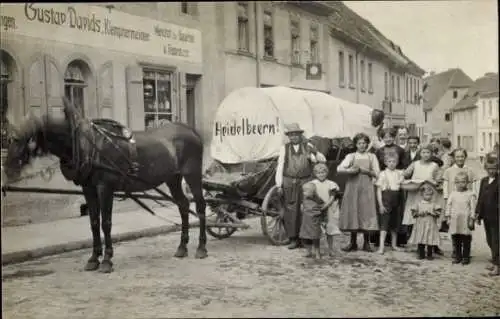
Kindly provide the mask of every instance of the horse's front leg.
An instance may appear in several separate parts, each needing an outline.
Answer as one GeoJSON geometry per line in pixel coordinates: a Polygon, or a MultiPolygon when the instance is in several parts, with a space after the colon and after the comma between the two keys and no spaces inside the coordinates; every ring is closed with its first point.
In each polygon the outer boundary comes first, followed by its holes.
{"type": "Polygon", "coordinates": [[[105,248],[104,252],[104,256],[99,267],[99,271],[105,273],[109,273],[113,271],[113,264],[111,260],[113,256],[113,248],[111,235],[112,223],[113,195],[113,189],[106,186],[102,185],[98,186],[99,204],[100,204],[102,221],[101,222],[102,229],[104,236],[104,244],[105,248]]]}
{"type": "Polygon", "coordinates": [[[90,222],[93,240],[93,251],[91,256],[87,262],[84,268],[85,271],[93,271],[98,269],[99,265],[99,259],[102,255],[102,246],[100,232],[100,212],[99,201],[97,191],[95,187],[83,187],[83,191],[87,206],[90,219],[90,222]]]}

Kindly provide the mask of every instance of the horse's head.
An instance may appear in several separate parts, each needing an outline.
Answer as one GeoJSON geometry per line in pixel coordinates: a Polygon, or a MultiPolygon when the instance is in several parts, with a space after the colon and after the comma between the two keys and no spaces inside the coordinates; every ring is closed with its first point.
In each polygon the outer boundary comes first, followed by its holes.
{"type": "Polygon", "coordinates": [[[4,165],[5,165],[5,173],[8,179],[14,179],[18,177],[24,167],[30,163],[33,158],[47,153],[46,142],[45,144],[43,133],[43,128],[45,125],[46,117],[38,118],[30,115],[18,126],[11,125],[9,129],[9,144],[7,150],[7,154],[4,165]]]}

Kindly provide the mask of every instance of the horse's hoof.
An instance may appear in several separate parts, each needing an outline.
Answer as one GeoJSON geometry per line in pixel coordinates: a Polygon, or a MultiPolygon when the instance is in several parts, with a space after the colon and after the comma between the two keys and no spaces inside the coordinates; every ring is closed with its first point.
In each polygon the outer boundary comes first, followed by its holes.
{"type": "Polygon", "coordinates": [[[85,266],[84,269],[86,271],[94,271],[98,269],[100,264],[98,260],[92,261],[89,260],[85,266]]]}
{"type": "Polygon", "coordinates": [[[187,249],[183,248],[178,248],[174,256],[177,258],[183,258],[188,256],[188,252],[187,249]]]}
{"type": "Polygon", "coordinates": [[[207,250],[205,249],[202,250],[198,249],[195,255],[195,258],[198,259],[203,259],[207,257],[208,255],[207,250]]]}
{"type": "Polygon", "coordinates": [[[111,273],[113,270],[113,265],[111,261],[102,261],[102,262],[99,267],[99,272],[102,273],[111,273]]]}

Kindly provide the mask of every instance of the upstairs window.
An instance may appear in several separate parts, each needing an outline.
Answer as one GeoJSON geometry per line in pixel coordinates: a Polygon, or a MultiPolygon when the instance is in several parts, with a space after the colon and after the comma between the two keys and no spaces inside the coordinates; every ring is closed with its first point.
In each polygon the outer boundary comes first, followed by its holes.
{"type": "Polygon", "coordinates": [[[310,62],[313,63],[319,63],[319,36],[318,27],[314,25],[310,27],[310,62]]]}
{"type": "Polygon", "coordinates": [[[373,93],[373,74],[372,63],[368,63],[368,87],[369,93],[373,93]]]}
{"type": "Polygon", "coordinates": [[[249,13],[248,3],[238,2],[238,19],[237,23],[238,27],[238,50],[248,52],[249,50],[249,24],[248,11],[249,13]]]}
{"type": "Polygon", "coordinates": [[[349,54],[348,58],[349,76],[349,86],[350,88],[354,88],[355,87],[354,84],[355,79],[354,78],[355,74],[354,69],[354,58],[352,54],[349,54]]]}
{"type": "Polygon", "coordinates": [[[343,51],[339,51],[338,55],[339,61],[339,85],[340,87],[344,87],[345,85],[345,62],[344,53],[343,51]]]}
{"type": "Polygon", "coordinates": [[[384,74],[384,89],[385,99],[388,100],[389,98],[389,87],[388,78],[388,74],[386,71],[384,74]]]}
{"type": "Polygon", "coordinates": [[[393,75],[391,75],[391,87],[390,96],[392,101],[395,101],[395,76],[393,75]]]}
{"type": "Polygon", "coordinates": [[[295,19],[291,21],[291,46],[292,60],[292,64],[296,65],[300,64],[300,23],[298,19],[295,19]]]}
{"type": "Polygon", "coordinates": [[[445,116],[445,120],[446,122],[450,122],[451,120],[451,113],[446,113],[445,116]]]}
{"type": "Polygon", "coordinates": [[[361,90],[363,93],[366,89],[365,76],[365,62],[366,61],[362,60],[360,62],[360,78],[361,90]]]}
{"type": "Polygon", "coordinates": [[[397,101],[400,102],[401,102],[401,89],[400,76],[397,76],[397,82],[396,86],[397,92],[397,101]]]}
{"type": "Polygon", "coordinates": [[[458,95],[458,93],[455,89],[453,92],[453,99],[457,99],[458,95]]]}
{"type": "Polygon", "coordinates": [[[269,11],[264,11],[264,56],[267,57],[274,57],[274,47],[273,26],[273,17],[271,12],[269,11]]]}
{"type": "Polygon", "coordinates": [[[182,3],[181,1],[181,13],[186,15],[190,15],[194,16],[198,15],[198,11],[197,4],[196,2],[183,1],[182,3]]]}

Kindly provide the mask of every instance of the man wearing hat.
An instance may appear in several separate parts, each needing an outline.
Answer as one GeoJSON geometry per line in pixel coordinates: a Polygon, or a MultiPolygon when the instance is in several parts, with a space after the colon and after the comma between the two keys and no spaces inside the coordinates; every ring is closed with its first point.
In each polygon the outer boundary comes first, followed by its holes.
{"type": "Polygon", "coordinates": [[[276,184],[279,190],[284,197],[285,207],[284,223],[285,229],[290,240],[289,250],[299,247],[299,232],[302,219],[301,208],[301,198],[302,192],[301,188],[303,184],[311,179],[313,163],[322,162],[326,162],[326,158],[310,143],[305,140],[303,136],[303,132],[298,123],[294,123],[285,126],[285,133],[289,139],[288,143],[281,147],[279,155],[275,179],[276,184]]]}

